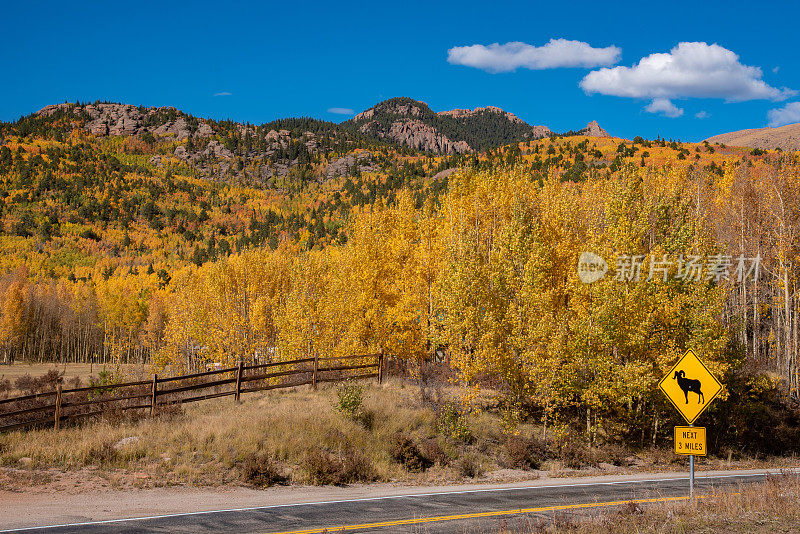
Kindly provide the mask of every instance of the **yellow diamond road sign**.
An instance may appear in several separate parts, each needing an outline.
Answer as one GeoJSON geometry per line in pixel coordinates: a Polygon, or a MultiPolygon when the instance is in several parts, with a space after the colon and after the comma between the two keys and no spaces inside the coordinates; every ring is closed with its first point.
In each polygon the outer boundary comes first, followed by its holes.
{"type": "Polygon", "coordinates": [[[658,385],[663,392],[688,423],[692,424],[708,406],[711,402],[722,390],[723,386],[710,372],[703,363],[692,351],[688,350],[661,380],[658,385]]]}

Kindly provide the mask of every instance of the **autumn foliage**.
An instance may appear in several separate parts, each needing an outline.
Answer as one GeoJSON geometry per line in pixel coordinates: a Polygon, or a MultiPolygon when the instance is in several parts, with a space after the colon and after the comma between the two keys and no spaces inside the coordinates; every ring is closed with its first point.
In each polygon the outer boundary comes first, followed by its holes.
{"type": "Polygon", "coordinates": [[[385,156],[408,173],[350,177],[283,190],[204,182],[180,167],[154,171],[130,145],[115,160],[115,144],[84,140],[7,142],[4,149],[0,293],[0,352],[5,359],[143,361],[162,372],[184,372],[216,361],[229,366],[240,360],[274,361],[383,352],[410,363],[443,358],[456,370],[467,400],[483,386],[497,391],[509,430],[522,418],[533,416],[548,426],[579,420],[589,434],[642,427],[641,440],[657,435],[666,412],[654,384],[685,349],[696,350],[718,376],[731,376],[745,369],[767,372],[773,388],[798,398],[798,250],[800,246],[800,163],[796,154],[770,153],[754,156],[740,149],[671,143],[575,137],[524,143],[465,158],[459,170],[442,179],[429,177],[441,162],[432,157],[385,156]],[[689,256],[761,258],[760,277],[677,277],[679,266],[672,262],[661,275],[647,279],[650,262],[689,256]],[[588,250],[608,260],[609,275],[591,284],[581,283],[576,269],[580,254],[588,250]],[[623,255],[640,257],[645,270],[639,279],[621,278],[615,260],[623,255]]]}

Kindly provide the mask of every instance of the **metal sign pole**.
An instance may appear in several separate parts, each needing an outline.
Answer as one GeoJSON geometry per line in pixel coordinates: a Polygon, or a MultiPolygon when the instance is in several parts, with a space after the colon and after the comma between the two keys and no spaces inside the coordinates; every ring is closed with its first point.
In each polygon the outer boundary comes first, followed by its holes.
{"type": "MultiPolygon", "coordinates": [[[[695,476],[694,461],[694,455],[689,455],[690,475],[690,497],[693,497],[694,487],[695,476]]],[[[693,427],[693,423],[688,426],[693,427]]]]}

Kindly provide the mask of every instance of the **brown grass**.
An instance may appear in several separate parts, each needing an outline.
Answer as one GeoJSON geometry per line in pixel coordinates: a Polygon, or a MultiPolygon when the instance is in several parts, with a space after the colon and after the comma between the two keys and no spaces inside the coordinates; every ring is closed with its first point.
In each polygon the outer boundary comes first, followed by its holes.
{"type": "MultiPolygon", "coordinates": [[[[395,377],[379,388],[374,382],[364,382],[363,401],[360,411],[370,422],[340,412],[336,386],[322,387],[316,393],[305,387],[244,395],[239,405],[230,398],[194,403],[155,418],[103,420],[55,431],[46,429],[0,435],[0,470],[18,480],[17,487],[26,488],[26,473],[61,471],[77,473],[88,469],[124,486],[127,478],[136,477],[137,485],[152,486],[178,484],[203,485],[298,483],[348,483],[371,480],[420,484],[455,483],[484,475],[493,481],[559,476],[592,475],[640,471],[685,469],[681,460],[658,451],[625,458],[625,450],[559,451],[558,441],[551,436],[543,440],[541,427],[525,424],[518,428],[519,436],[512,439],[503,433],[502,420],[487,409],[463,417],[464,433],[441,423],[441,411],[420,396],[419,388],[395,377]],[[590,467],[601,462],[623,464],[617,468],[590,467]]],[[[740,462],[729,464],[723,459],[711,458],[700,463],[707,468],[754,467],[767,463],[740,462]]],[[[452,400],[458,394],[452,387],[441,394],[452,400]]]]}
{"type": "Polygon", "coordinates": [[[665,534],[697,532],[702,533],[771,533],[800,531],[800,478],[794,475],[772,476],[763,483],[750,484],[734,489],[720,489],[711,493],[703,494],[697,500],[673,501],[656,504],[645,504],[631,503],[590,516],[576,516],[563,513],[545,517],[518,517],[501,520],[495,533],[516,534],[572,532],[578,534],[599,533],[638,534],[642,533],[665,534]]]}
{"type": "MultiPolygon", "coordinates": [[[[33,378],[41,377],[49,372],[55,371],[62,375],[65,383],[65,387],[74,382],[77,377],[82,385],[87,385],[91,376],[97,377],[104,368],[103,364],[89,364],[73,363],[61,364],[49,363],[23,362],[18,361],[12,365],[4,364],[0,365],[0,384],[7,380],[11,387],[8,391],[0,392],[0,398],[7,396],[20,395],[26,393],[13,387],[18,379],[27,375],[33,378]]],[[[149,370],[146,365],[127,364],[119,366],[120,371],[127,377],[136,378],[146,376],[149,370]]],[[[118,366],[110,365],[104,366],[108,370],[116,370],[118,366]]]]}
{"type": "MultiPolygon", "coordinates": [[[[391,387],[379,388],[373,384],[365,385],[363,410],[371,414],[371,429],[338,411],[335,390],[332,386],[314,393],[305,387],[243,396],[240,405],[228,398],[184,406],[183,413],[138,421],[96,422],[83,427],[66,428],[59,431],[39,430],[0,435],[0,465],[12,467],[26,466],[32,469],[56,468],[74,470],[89,466],[148,473],[153,480],[165,484],[187,483],[201,485],[236,484],[242,479],[241,466],[254,454],[267,453],[294,482],[313,482],[307,460],[310,450],[322,451],[358,470],[371,469],[369,478],[381,480],[404,480],[414,476],[392,459],[389,451],[395,437],[399,432],[421,442],[436,436],[435,417],[432,411],[419,405],[411,388],[391,387]],[[352,459],[349,451],[360,451],[365,458],[352,459]],[[127,437],[138,437],[123,446],[114,446],[127,437]]],[[[454,480],[459,476],[454,472],[445,475],[454,480]]]]}

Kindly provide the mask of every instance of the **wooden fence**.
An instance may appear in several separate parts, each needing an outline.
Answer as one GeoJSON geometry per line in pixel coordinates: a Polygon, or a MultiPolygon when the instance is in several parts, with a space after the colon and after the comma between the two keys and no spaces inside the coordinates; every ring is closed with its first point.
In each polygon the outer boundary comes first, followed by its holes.
{"type": "Polygon", "coordinates": [[[64,389],[59,381],[55,390],[4,399],[0,399],[0,432],[24,428],[50,426],[57,429],[67,421],[137,410],[154,415],[163,407],[171,407],[186,403],[228,396],[233,396],[236,401],[245,393],[307,385],[316,390],[318,383],[371,378],[377,378],[379,384],[383,382],[384,368],[383,352],[377,354],[324,358],[318,357],[245,366],[242,361],[235,367],[164,378],[153,376],[152,380],[64,389]]]}

